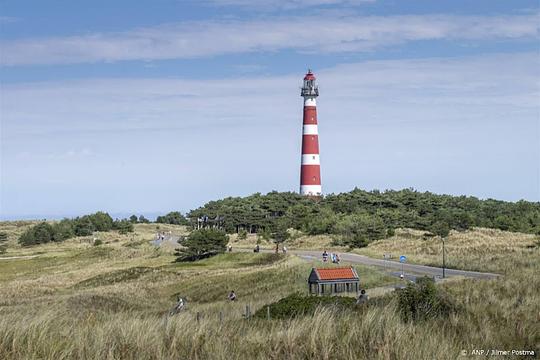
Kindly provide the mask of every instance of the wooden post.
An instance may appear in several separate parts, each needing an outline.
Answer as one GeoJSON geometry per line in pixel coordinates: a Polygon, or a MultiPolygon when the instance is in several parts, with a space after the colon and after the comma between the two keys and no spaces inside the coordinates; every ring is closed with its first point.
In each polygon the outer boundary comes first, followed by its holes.
{"type": "Polygon", "coordinates": [[[197,324],[201,323],[200,322],[200,313],[198,312],[197,311],[196,316],[197,324]]]}
{"type": "Polygon", "coordinates": [[[270,320],[271,319],[270,310],[270,306],[267,306],[267,320],[270,320]]]}
{"type": "Polygon", "coordinates": [[[219,317],[220,325],[222,325],[223,321],[223,313],[221,310],[219,313],[219,317]]]}

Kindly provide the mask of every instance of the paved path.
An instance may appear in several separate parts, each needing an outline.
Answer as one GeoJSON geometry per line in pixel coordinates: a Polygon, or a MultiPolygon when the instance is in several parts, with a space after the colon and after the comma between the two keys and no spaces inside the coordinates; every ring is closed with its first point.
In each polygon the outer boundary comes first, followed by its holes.
{"type": "Polygon", "coordinates": [[[0,257],[0,260],[4,260],[19,259],[30,259],[40,256],[38,255],[27,255],[23,256],[18,256],[4,257],[0,257]]]}
{"type": "Polygon", "coordinates": [[[166,244],[171,246],[175,247],[178,245],[178,241],[180,238],[179,236],[173,235],[166,235],[163,240],[152,240],[151,243],[156,246],[161,246],[166,244]]]}
{"type": "MultiPolygon", "coordinates": [[[[404,264],[394,261],[376,259],[361,255],[348,253],[339,253],[341,260],[352,263],[378,267],[389,271],[394,270],[394,272],[398,277],[401,272],[402,268],[406,275],[411,274],[442,277],[442,268],[422,265],[410,264],[406,263],[404,264]]],[[[446,277],[452,277],[459,276],[468,278],[487,279],[493,279],[502,275],[497,274],[462,270],[450,269],[445,269],[446,277]]],[[[314,250],[289,250],[288,252],[310,260],[322,260],[322,251],[314,250]]],[[[261,249],[261,251],[269,252],[272,250],[265,250],[261,249]]]]}

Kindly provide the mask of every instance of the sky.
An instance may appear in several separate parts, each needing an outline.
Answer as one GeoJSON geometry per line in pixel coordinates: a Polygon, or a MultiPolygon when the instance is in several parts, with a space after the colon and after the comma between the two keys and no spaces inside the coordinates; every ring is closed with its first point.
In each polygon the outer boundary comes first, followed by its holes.
{"type": "Polygon", "coordinates": [[[47,218],[75,216],[101,210],[114,214],[163,214],[173,210],[188,211],[214,199],[273,191],[299,191],[302,105],[299,89],[306,70],[312,68],[319,82],[318,112],[322,186],[325,194],[349,191],[356,187],[367,190],[413,188],[421,191],[514,201],[522,199],[540,202],[540,10],[538,1],[466,0],[219,0],[59,1],[0,0],[0,219],[47,218]]]}

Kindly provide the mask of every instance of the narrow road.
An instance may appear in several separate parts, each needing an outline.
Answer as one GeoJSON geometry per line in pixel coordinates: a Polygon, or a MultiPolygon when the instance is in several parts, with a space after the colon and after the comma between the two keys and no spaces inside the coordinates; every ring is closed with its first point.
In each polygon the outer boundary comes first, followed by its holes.
{"type": "MultiPolygon", "coordinates": [[[[385,270],[397,270],[397,277],[400,274],[402,269],[405,273],[405,276],[412,274],[419,275],[426,275],[430,277],[442,277],[442,268],[422,265],[404,263],[404,264],[394,261],[381,260],[372,258],[362,255],[347,253],[339,253],[341,260],[352,263],[378,267],[385,270]]],[[[446,277],[462,276],[461,277],[481,279],[492,279],[502,276],[498,274],[453,269],[445,269],[446,277]]],[[[288,252],[296,255],[300,257],[315,260],[322,260],[322,251],[312,250],[289,250],[288,252]]],[[[270,252],[273,250],[265,250],[261,249],[261,251],[270,252]]]]}

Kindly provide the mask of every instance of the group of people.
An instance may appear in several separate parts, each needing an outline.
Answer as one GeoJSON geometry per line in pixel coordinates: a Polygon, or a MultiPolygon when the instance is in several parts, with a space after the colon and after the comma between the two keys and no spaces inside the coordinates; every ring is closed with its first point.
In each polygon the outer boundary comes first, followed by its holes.
{"type": "Polygon", "coordinates": [[[322,256],[322,258],[324,263],[328,262],[329,256],[332,263],[339,264],[341,260],[338,253],[332,253],[328,254],[328,253],[325,249],[322,255],[322,256]]]}
{"type": "Polygon", "coordinates": [[[167,231],[169,232],[160,232],[156,233],[156,240],[162,241],[167,237],[165,236],[170,236],[172,235],[172,231],[167,231]]]}
{"type": "MultiPolygon", "coordinates": [[[[257,253],[260,252],[260,246],[257,244],[254,249],[253,252],[257,253]]],[[[283,246],[282,249],[283,254],[286,254],[288,250],[286,246],[283,246]]],[[[279,253],[279,244],[276,244],[275,252],[276,254],[279,253]]]]}

